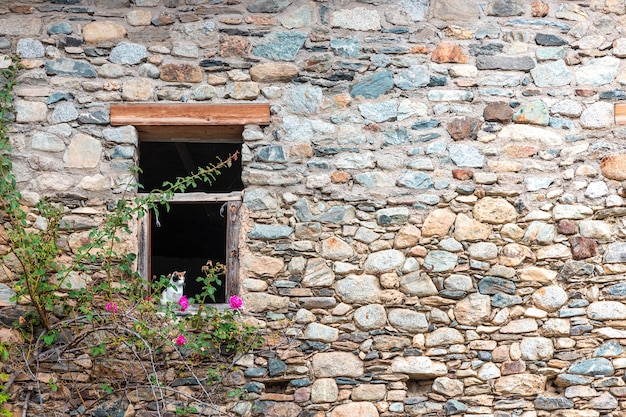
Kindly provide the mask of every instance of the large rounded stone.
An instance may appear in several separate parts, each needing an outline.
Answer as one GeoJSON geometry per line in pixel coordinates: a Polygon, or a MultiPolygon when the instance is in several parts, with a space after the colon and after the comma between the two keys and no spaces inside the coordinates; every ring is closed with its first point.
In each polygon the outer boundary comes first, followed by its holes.
{"type": "Polygon", "coordinates": [[[430,379],[446,375],[448,372],[447,366],[443,363],[434,361],[425,356],[410,356],[406,357],[397,357],[393,359],[391,369],[395,373],[402,373],[407,375],[412,379],[416,379],[421,380],[426,379],[430,379]]]}
{"type": "Polygon", "coordinates": [[[445,236],[448,232],[454,223],[456,216],[450,209],[437,209],[428,214],[424,222],[421,232],[424,237],[437,236],[445,236]]]}
{"type": "Polygon", "coordinates": [[[590,304],[587,308],[587,314],[590,319],[595,320],[622,320],[626,319],[626,305],[618,301],[599,301],[590,304]]]}
{"type": "Polygon", "coordinates": [[[412,296],[418,296],[423,297],[437,295],[438,291],[431,278],[422,271],[415,271],[402,277],[400,281],[400,288],[406,293],[412,296]]]}
{"type": "Polygon", "coordinates": [[[604,157],[601,161],[601,167],[602,175],[606,178],[615,180],[620,181],[626,180],[626,154],[619,154],[617,155],[611,155],[604,157]]]}
{"type": "Polygon", "coordinates": [[[424,313],[422,313],[407,309],[393,309],[389,311],[388,316],[389,323],[397,329],[403,331],[412,333],[421,332],[425,332],[428,328],[428,322],[424,313]]]}
{"type": "Polygon", "coordinates": [[[337,294],[343,302],[350,304],[368,304],[377,303],[380,297],[381,289],[378,278],[372,275],[350,275],[336,282],[334,286],[337,294]]]}
{"type": "Polygon", "coordinates": [[[322,378],[315,380],[311,387],[311,402],[316,403],[330,403],[336,401],[338,397],[338,387],[334,378],[322,378]]]}
{"type": "Polygon", "coordinates": [[[545,389],[546,377],[542,375],[528,374],[518,374],[516,375],[508,375],[497,379],[494,385],[494,391],[499,395],[531,396],[542,393],[545,389]]]}
{"type": "Polygon", "coordinates": [[[266,275],[275,276],[284,268],[284,262],[281,258],[266,256],[257,256],[252,254],[248,254],[242,258],[242,267],[244,268],[254,275],[259,276],[266,275]]]}
{"type": "Polygon", "coordinates": [[[86,24],[83,28],[83,38],[86,43],[95,43],[123,39],[126,35],[126,29],[121,25],[108,21],[100,22],[96,21],[91,23],[86,24]]]}
{"type": "Polygon", "coordinates": [[[520,347],[522,359],[533,361],[553,359],[554,351],[554,346],[551,339],[540,337],[528,337],[521,340],[520,347]]]}
{"type": "Polygon", "coordinates": [[[386,325],[387,319],[385,308],[379,304],[371,304],[358,308],[354,314],[354,320],[356,325],[362,330],[366,331],[383,328],[386,325]]]}
{"type": "Polygon", "coordinates": [[[346,260],[350,258],[354,255],[354,251],[350,245],[344,241],[336,237],[332,236],[322,242],[321,257],[332,260],[346,260]]]}
{"type": "Polygon", "coordinates": [[[478,201],[474,207],[473,213],[476,220],[491,224],[502,224],[515,222],[517,215],[515,207],[504,199],[500,198],[485,197],[478,201]]]}
{"type": "Polygon", "coordinates": [[[341,376],[354,378],[362,376],[364,372],[363,362],[354,354],[346,352],[330,352],[326,353],[318,353],[313,356],[311,362],[313,374],[318,378],[333,378],[341,376]]]}
{"type": "Polygon", "coordinates": [[[332,342],[337,340],[339,335],[338,329],[318,323],[314,322],[309,324],[306,328],[304,332],[304,336],[307,340],[311,340],[325,342],[332,342]]]}
{"type": "Polygon", "coordinates": [[[486,322],[489,318],[491,314],[491,300],[489,296],[477,293],[473,293],[464,299],[458,302],[454,308],[454,314],[458,323],[465,325],[474,326],[486,322]]]}
{"type": "Polygon", "coordinates": [[[554,286],[542,287],[533,293],[532,298],[537,307],[549,312],[555,311],[562,307],[568,300],[567,293],[560,286],[552,285],[554,286]]]}
{"type": "Polygon", "coordinates": [[[465,339],[463,335],[460,331],[453,328],[443,327],[437,329],[430,333],[426,334],[425,345],[427,347],[431,347],[446,346],[456,344],[465,344],[465,339]]]}
{"type": "Polygon", "coordinates": [[[353,402],[349,403],[343,404],[337,406],[330,412],[329,417],[356,417],[354,416],[363,417],[379,417],[378,411],[373,403],[369,402],[353,402]]]}
{"type": "Polygon", "coordinates": [[[434,380],[432,387],[433,392],[452,398],[458,397],[462,395],[464,389],[464,385],[462,381],[458,379],[454,379],[447,377],[439,377],[434,380]]]}
{"type": "Polygon", "coordinates": [[[405,257],[402,252],[394,249],[388,249],[370,254],[365,262],[364,268],[366,273],[373,274],[377,274],[394,271],[401,268],[405,261],[405,257]]]}

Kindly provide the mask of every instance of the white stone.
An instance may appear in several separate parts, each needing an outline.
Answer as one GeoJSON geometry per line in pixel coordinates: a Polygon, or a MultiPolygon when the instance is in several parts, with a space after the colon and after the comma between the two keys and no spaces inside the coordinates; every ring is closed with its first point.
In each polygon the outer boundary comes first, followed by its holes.
{"type": "Polygon", "coordinates": [[[410,356],[406,357],[397,357],[392,360],[391,371],[395,373],[401,373],[406,374],[413,379],[430,379],[446,375],[448,371],[447,367],[444,363],[431,360],[429,357],[423,356],[410,356]]]}
{"type": "Polygon", "coordinates": [[[385,308],[379,304],[371,304],[359,308],[354,313],[354,319],[355,323],[361,330],[366,331],[383,328],[387,322],[387,318],[385,308]]]}
{"type": "Polygon", "coordinates": [[[537,307],[549,312],[553,312],[559,309],[568,301],[568,297],[566,291],[558,285],[553,285],[551,286],[543,287],[534,292],[532,296],[533,301],[537,307]]]}
{"type": "Polygon", "coordinates": [[[497,365],[491,362],[487,362],[480,367],[477,374],[478,378],[484,381],[496,378],[500,378],[501,374],[500,370],[497,365]]]}
{"type": "Polygon", "coordinates": [[[595,320],[621,320],[626,319],[626,305],[618,301],[598,301],[590,304],[587,308],[587,314],[590,319],[595,320]]]}
{"type": "Polygon", "coordinates": [[[522,339],[520,346],[522,355],[522,359],[531,361],[546,360],[552,359],[554,352],[554,346],[551,339],[543,337],[527,337],[522,339]]]}

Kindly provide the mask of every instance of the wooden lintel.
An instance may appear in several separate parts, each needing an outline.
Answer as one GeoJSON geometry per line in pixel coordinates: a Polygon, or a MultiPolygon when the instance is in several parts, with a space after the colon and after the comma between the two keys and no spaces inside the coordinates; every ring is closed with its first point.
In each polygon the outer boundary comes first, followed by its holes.
{"type": "Polygon", "coordinates": [[[616,125],[622,125],[626,124],[626,103],[616,103],[614,107],[615,121],[616,125]]]}
{"type": "Polygon", "coordinates": [[[136,103],[116,104],[110,104],[110,125],[115,126],[129,125],[140,126],[240,126],[249,124],[262,125],[268,125],[270,121],[269,103],[222,103],[218,104],[214,103],[209,104],[201,103],[136,103]]]}

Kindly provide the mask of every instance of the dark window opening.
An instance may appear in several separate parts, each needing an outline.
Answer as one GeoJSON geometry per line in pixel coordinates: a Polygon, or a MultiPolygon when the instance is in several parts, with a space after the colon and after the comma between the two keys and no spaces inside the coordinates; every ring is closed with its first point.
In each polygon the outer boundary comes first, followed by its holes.
{"type": "MultiPolygon", "coordinates": [[[[151,273],[158,278],[162,275],[167,275],[173,271],[186,271],[186,282],[184,293],[190,298],[204,290],[201,283],[197,282],[198,277],[203,276],[202,267],[209,261],[225,264],[226,258],[226,204],[220,203],[210,203],[190,204],[176,203],[170,205],[170,210],[166,211],[164,207],[159,210],[158,219],[154,212],[151,217],[151,273]]],[[[226,302],[225,291],[225,277],[221,276],[222,285],[218,286],[215,302],[221,303],[226,302]]],[[[207,298],[206,302],[214,302],[207,298]]]]}
{"type": "MultiPolygon", "coordinates": [[[[214,301],[207,298],[206,302],[226,303],[229,296],[237,292],[237,285],[226,281],[236,279],[233,264],[237,256],[236,234],[238,229],[233,229],[232,216],[235,212],[223,196],[243,190],[241,175],[241,158],[237,158],[230,167],[222,169],[211,184],[200,182],[184,192],[189,193],[207,193],[201,200],[185,201],[184,195],[171,203],[169,211],[162,206],[157,213],[151,211],[147,239],[146,273],[152,278],[167,275],[174,271],[186,271],[185,295],[191,298],[203,291],[202,284],[195,280],[203,275],[202,268],[209,260],[231,266],[230,271],[220,277],[221,283],[217,289],[214,301]]],[[[241,150],[241,143],[171,142],[161,142],[139,141],[139,161],[140,171],[138,181],[143,187],[139,192],[148,192],[154,189],[162,189],[165,181],[174,182],[177,177],[184,177],[197,172],[199,167],[214,165],[241,150]]]]}
{"type": "MultiPolygon", "coordinates": [[[[139,183],[143,186],[142,192],[148,192],[154,189],[160,189],[165,181],[173,182],[178,177],[185,177],[198,171],[198,167],[206,167],[218,163],[219,159],[224,160],[236,152],[241,152],[241,143],[207,143],[185,142],[156,142],[140,141],[139,145],[140,165],[139,183]]],[[[185,192],[196,192],[223,193],[244,190],[241,178],[241,158],[237,158],[230,168],[222,169],[211,184],[199,182],[196,188],[190,188],[185,192]]]]}

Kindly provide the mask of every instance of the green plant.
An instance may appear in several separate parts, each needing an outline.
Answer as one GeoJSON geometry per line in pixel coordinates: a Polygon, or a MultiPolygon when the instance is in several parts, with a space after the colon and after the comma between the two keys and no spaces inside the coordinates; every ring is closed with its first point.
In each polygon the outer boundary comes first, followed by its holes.
{"type": "MultiPolygon", "coordinates": [[[[159,293],[167,281],[149,283],[133,269],[136,255],[127,251],[121,243],[132,233],[132,225],[150,210],[169,210],[169,202],[176,193],[195,187],[200,182],[211,182],[237,158],[236,154],[203,168],[192,174],[163,184],[163,188],[144,195],[135,195],[137,184],[129,185],[105,215],[103,221],[89,232],[85,243],[70,259],[59,245],[60,237],[66,233],[63,208],[42,199],[35,208],[27,209],[23,206],[12,167],[9,126],[12,121],[13,99],[12,93],[20,67],[16,58],[13,65],[2,71],[3,87],[0,91],[0,212],[7,230],[0,229],[0,242],[10,248],[9,256],[15,257],[20,266],[13,283],[16,301],[29,301],[35,311],[20,326],[26,345],[18,356],[25,362],[14,367],[15,371],[31,378],[39,373],[40,359],[51,353],[62,364],[79,355],[87,355],[91,361],[121,374],[103,382],[94,375],[93,380],[80,384],[74,380],[69,386],[82,407],[95,407],[95,403],[86,403],[82,394],[90,389],[102,393],[101,399],[116,393],[117,387],[146,386],[158,400],[156,406],[159,413],[166,405],[166,391],[174,389],[164,382],[162,368],[170,366],[198,383],[198,392],[189,401],[207,407],[213,407],[212,389],[233,366],[238,356],[257,347],[264,341],[258,329],[245,323],[240,314],[241,299],[236,298],[230,309],[220,310],[204,304],[208,300],[214,301],[216,288],[224,271],[223,265],[208,263],[198,281],[202,283],[204,290],[192,300],[182,299],[177,303],[162,307],[149,294],[159,293]],[[88,288],[71,288],[69,277],[79,273],[89,274],[93,281],[88,288]],[[194,303],[198,303],[197,314],[188,314],[187,308],[194,303]],[[114,365],[121,353],[126,358],[118,370],[114,365]],[[131,363],[138,364],[129,375],[125,368],[131,363]],[[45,227],[35,227],[33,217],[38,218],[45,227]],[[203,374],[197,375],[196,366],[202,364],[203,374]]],[[[46,388],[58,396],[69,389],[63,383],[63,391],[53,378],[42,384],[34,378],[38,392],[46,388]]],[[[14,378],[10,378],[5,387],[0,387],[0,405],[8,401],[7,391],[14,378]]],[[[13,358],[4,345],[0,344],[0,357],[13,358]]],[[[192,413],[195,409],[184,405],[181,413],[192,413]]]]}

